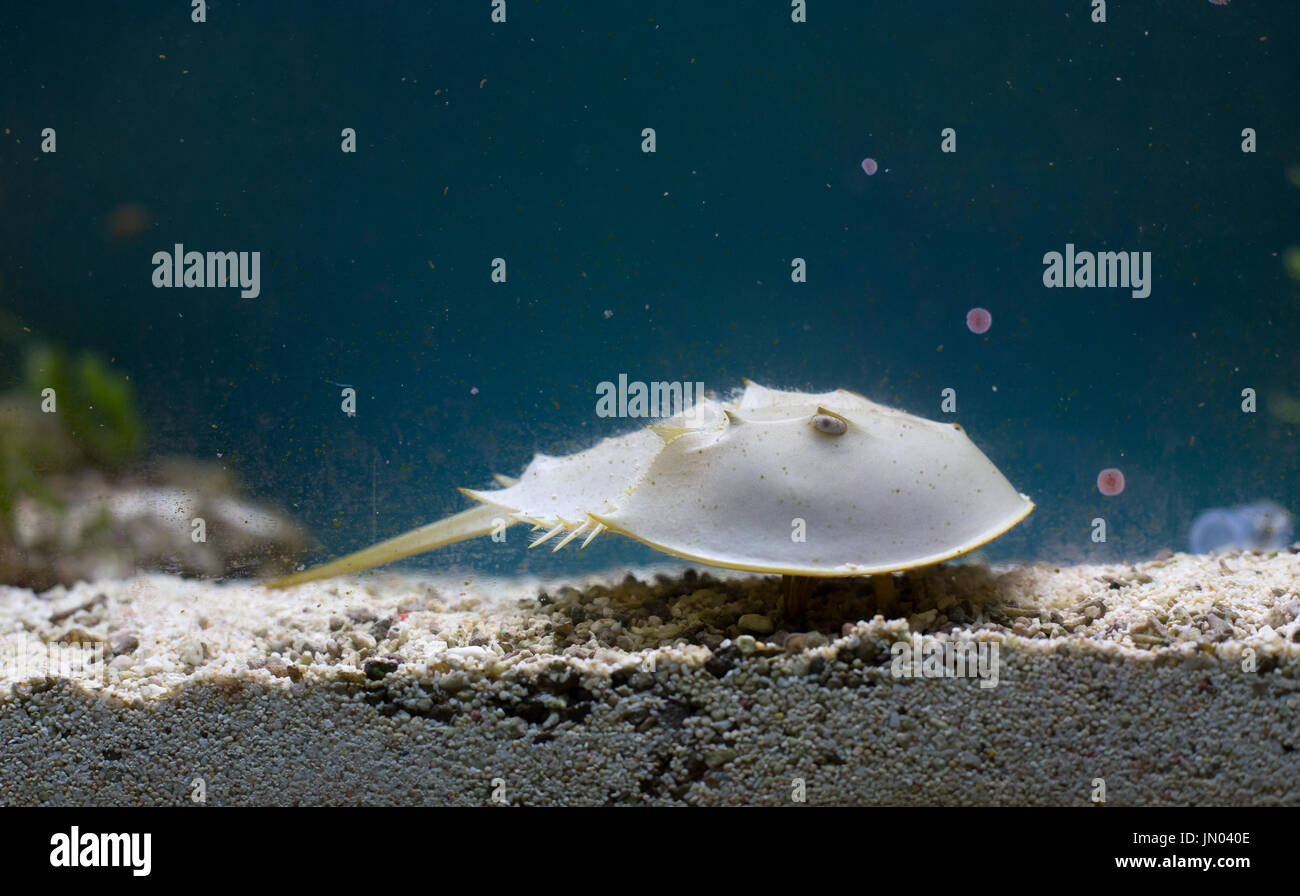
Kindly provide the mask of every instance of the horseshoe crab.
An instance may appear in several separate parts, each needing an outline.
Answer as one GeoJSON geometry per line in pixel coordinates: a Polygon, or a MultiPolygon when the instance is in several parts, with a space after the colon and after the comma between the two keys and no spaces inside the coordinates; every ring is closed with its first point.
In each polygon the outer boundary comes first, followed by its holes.
{"type": "Polygon", "coordinates": [[[531,548],[552,541],[557,552],[580,537],[582,548],[606,530],[634,538],[662,551],[700,564],[786,576],[787,607],[799,601],[796,585],[804,577],[862,576],[897,571],[933,564],[962,555],[1005,533],[1034,509],[955,423],[934,422],[872,401],[848,390],[808,393],[770,389],[746,380],[742,394],[726,403],[707,398],[675,416],[564,457],[536,455],[517,480],[498,476],[499,490],[461,490],[479,505],[318,567],[271,581],[270,587],[281,588],[366,569],[523,522],[541,531],[531,548]]]}

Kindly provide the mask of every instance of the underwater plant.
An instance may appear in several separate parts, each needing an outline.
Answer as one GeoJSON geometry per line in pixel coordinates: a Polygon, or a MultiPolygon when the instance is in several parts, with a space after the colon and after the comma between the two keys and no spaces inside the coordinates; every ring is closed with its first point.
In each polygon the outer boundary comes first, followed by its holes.
{"type": "Polygon", "coordinates": [[[136,570],[157,570],[202,577],[238,576],[290,568],[291,558],[307,549],[307,534],[287,515],[243,498],[234,477],[220,464],[175,457],[153,457],[142,463],[143,429],[129,378],[92,353],[73,355],[60,348],[36,347],[26,350],[23,382],[0,398],[0,582],[42,591],[55,585],[127,575],[136,570]],[[192,539],[195,523],[201,524],[204,538],[192,539]]]}
{"type": "Polygon", "coordinates": [[[143,428],[134,403],[133,392],[127,377],[112,370],[103,360],[89,351],[73,359],[66,350],[48,346],[33,346],[26,353],[23,380],[15,390],[0,398],[0,535],[12,531],[14,506],[24,494],[48,507],[59,508],[61,501],[44,480],[51,475],[87,467],[116,471],[136,457],[143,439],[143,428]]]}
{"type": "Polygon", "coordinates": [[[66,435],[78,449],[80,462],[111,469],[120,467],[137,454],[142,438],[142,426],[134,405],[132,389],[127,377],[110,369],[101,358],[92,353],[82,353],[75,361],[65,352],[56,348],[36,347],[27,356],[25,387],[38,398],[46,387],[55,390],[58,418],[66,435]]]}

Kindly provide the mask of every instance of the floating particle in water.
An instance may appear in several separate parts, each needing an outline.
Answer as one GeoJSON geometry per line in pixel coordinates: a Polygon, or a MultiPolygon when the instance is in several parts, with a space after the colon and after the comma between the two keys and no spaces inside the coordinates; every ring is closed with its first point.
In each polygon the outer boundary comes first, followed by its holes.
{"type": "Polygon", "coordinates": [[[612,310],[608,309],[603,311],[603,316],[607,319],[612,318],[613,314],[612,310]]]}
{"type": "Polygon", "coordinates": [[[874,175],[878,170],[878,162],[874,159],[869,157],[862,160],[861,165],[864,172],[869,176],[874,175]]]}
{"type": "Polygon", "coordinates": [[[146,206],[138,203],[124,203],[115,207],[110,213],[107,220],[107,230],[112,237],[122,240],[134,238],[147,229],[150,223],[150,215],[146,206]]]}
{"type": "Polygon", "coordinates": [[[1125,490],[1125,478],[1123,472],[1116,468],[1108,468],[1103,470],[1098,474],[1097,481],[1098,490],[1107,497],[1117,496],[1125,490]]]}
{"type": "Polygon", "coordinates": [[[1226,6],[1230,4],[1230,0],[1209,0],[1211,5],[1220,6],[1226,6]]]}
{"type": "Polygon", "coordinates": [[[1271,415],[1278,419],[1288,423],[1300,423],[1300,400],[1280,391],[1270,391],[1266,400],[1266,408],[1271,415]]]}
{"type": "Polygon", "coordinates": [[[978,334],[982,334],[986,332],[990,329],[992,321],[992,316],[989,311],[981,307],[977,307],[969,310],[966,316],[966,323],[969,330],[973,333],[978,334]]]}
{"type": "Polygon", "coordinates": [[[479,394],[479,389],[476,387],[472,387],[470,391],[470,395],[475,395],[479,394]]]}

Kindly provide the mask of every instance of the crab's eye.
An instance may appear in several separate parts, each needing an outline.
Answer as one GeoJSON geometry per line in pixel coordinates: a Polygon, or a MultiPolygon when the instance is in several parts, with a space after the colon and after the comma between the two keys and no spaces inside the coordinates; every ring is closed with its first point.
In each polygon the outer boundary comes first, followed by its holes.
{"type": "Polygon", "coordinates": [[[828,413],[817,413],[811,419],[810,423],[813,428],[826,435],[835,436],[843,435],[847,430],[847,422],[841,417],[828,413]]]}

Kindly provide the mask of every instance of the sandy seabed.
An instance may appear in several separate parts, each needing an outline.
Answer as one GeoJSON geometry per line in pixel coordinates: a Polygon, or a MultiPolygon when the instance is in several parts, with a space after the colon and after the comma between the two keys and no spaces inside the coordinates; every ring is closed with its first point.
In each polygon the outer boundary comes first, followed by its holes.
{"type": "Polygon", "coordinates": [[[363,575],[274,592],[254,583],[214,583],[162,575],[92,582],[42,593],[0,586],[0,801],[7,805],[258,804],[858,804],[1221,805],[1300,804],[1300,547],[1287,550],[1173,558],[1130,566],[941,566],[873,579],[819,581],[800,631],[783,631],[776,577],[670,569],[552,582],[444,575],[363,575]]]}

